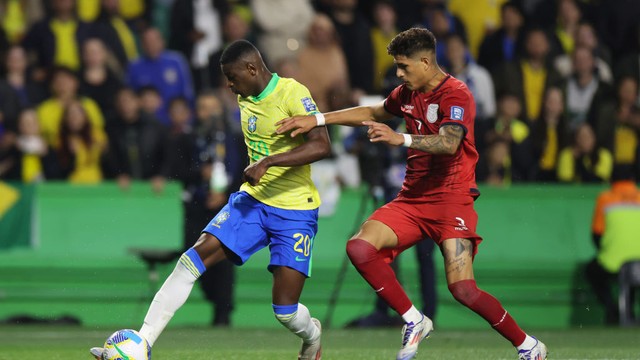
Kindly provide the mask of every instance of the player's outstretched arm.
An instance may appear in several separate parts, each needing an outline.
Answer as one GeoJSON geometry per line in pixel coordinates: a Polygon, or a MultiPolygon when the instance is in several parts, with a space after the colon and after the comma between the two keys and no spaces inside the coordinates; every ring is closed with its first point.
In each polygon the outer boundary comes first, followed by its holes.
{"type": "Polygon", "coordinates": [[[277,130],[277,134],[282,134],[291,131],[291,138],[299,134],[308,132],[315,127],[332,124],[338,125],[355,126],[362,126],[364,121],[372,121],[377,122],[391,119],[393,116],[384,110],[384,102],[371,106],[364,106],[354,107],[322,114],[290,117],[276,122],[277,130]]]}
{"type": "Polygon", "coordinates": [[[417,135],[401,134],[396,132],[386,125],[374,122],[367,121],[363,123],[368,126],[368,136],[371,142],[383,142],[396,146],[403,145],[433,154],[440,154],[451,155],[455,154],[464,136],[464,128],[460,126],[452,124],[445,124],[439,130],[439,134],[435,135],[417,135]]]}
{"type": "Polygon", "coordinates": [[[285,167],[306,165],[327,157],[331,155],[331,146],[329,136],[326,127],[318,127],[311,129],[307,135],[306,141],[302,144],[289,151],[265,157],[245,168],[244,173],[244,179],[253,186],[258,184],[259,180],[271,166],[285,166],[285,167]]]}

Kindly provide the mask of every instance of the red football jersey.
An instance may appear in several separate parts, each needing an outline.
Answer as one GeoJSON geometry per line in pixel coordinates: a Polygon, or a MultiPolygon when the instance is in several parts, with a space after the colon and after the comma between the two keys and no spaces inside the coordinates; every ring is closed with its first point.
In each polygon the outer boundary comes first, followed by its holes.
{"type": "Polygon", "coordinates": [[[437,87],[426,93],[407,89],[405,85],[401,85],[392,91],[385,101],[385,109],[390,113],[400,117],[404,117],[408,133],[418,135],[437,135],[441,126],[447,124],[455,124],[461,126],[465,129],[465,135],[455,155],[434,155],[420,150],[408,149],[406,171],[406,175],[399,196],[411,198],[416,198],[439,194],[453,193],[469,195],[477,197],[479,194],[475,180],[475,168],[479,157],[475,147],[474,132],[474,123],[476,107],[472,94],[464,83],[448,74],[437,87]]]}

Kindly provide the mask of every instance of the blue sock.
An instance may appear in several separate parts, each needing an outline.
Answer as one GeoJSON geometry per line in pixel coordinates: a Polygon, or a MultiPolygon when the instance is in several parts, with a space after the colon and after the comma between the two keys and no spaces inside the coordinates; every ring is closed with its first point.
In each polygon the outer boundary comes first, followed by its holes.
{"type": "Polygon", "coordinates": [[[206,268],[196,250],[191,248],[185,252],[180,258],[179,262],[189,270],[193,274],[196,279],[200,277],[206,270],[206,268]]]}

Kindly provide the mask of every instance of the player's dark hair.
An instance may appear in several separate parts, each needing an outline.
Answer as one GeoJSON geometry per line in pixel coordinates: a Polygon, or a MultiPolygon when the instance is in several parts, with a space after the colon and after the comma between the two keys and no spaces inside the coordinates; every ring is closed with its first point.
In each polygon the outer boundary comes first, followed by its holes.
{"type": "Polygon", "coordinates": [[[388,54],[392,56],[403,56],[410,57],[416,53],[422,51],[435,51],[436,41],[435,37],[432,32],[427,29],[421,28],[411,28],[400,33],[394,37],[387,47],[388,54]]]}
{"type": "Polygon", "coordinates": [[[611,177],[612,182],[628,180],[635,181],[636,179],[636,173],[634,165],[628,164],[619,164],[614,166],[611,177]]]}
{"type": "Polygon", "coordinates": [[[237,40],[232,43],[226,47],[221,55],[220,60],[221,65],[232,63],[238,60],[244,56],[249,54],[258,52],[257,48],[250,42],[246,40],[237,40]]]}

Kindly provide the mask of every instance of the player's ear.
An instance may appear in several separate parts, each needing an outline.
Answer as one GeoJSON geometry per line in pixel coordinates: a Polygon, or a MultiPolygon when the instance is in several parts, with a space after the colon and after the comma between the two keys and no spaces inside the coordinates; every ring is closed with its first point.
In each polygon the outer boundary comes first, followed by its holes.
{"type": "Polygon", "coordinates": [[[427,55],[420,57],[420,61],[422,65],[424,71],[426,71],[431,67],[433,59],[429,56],[427,55]]]}
{"type": "Polygon", "coordinates": [[[249,62],[246,65],[246,67],[249,73],[253,76],[254,76],[257,74],[257,70],[256,66],[253,63],[249,62]]]}

